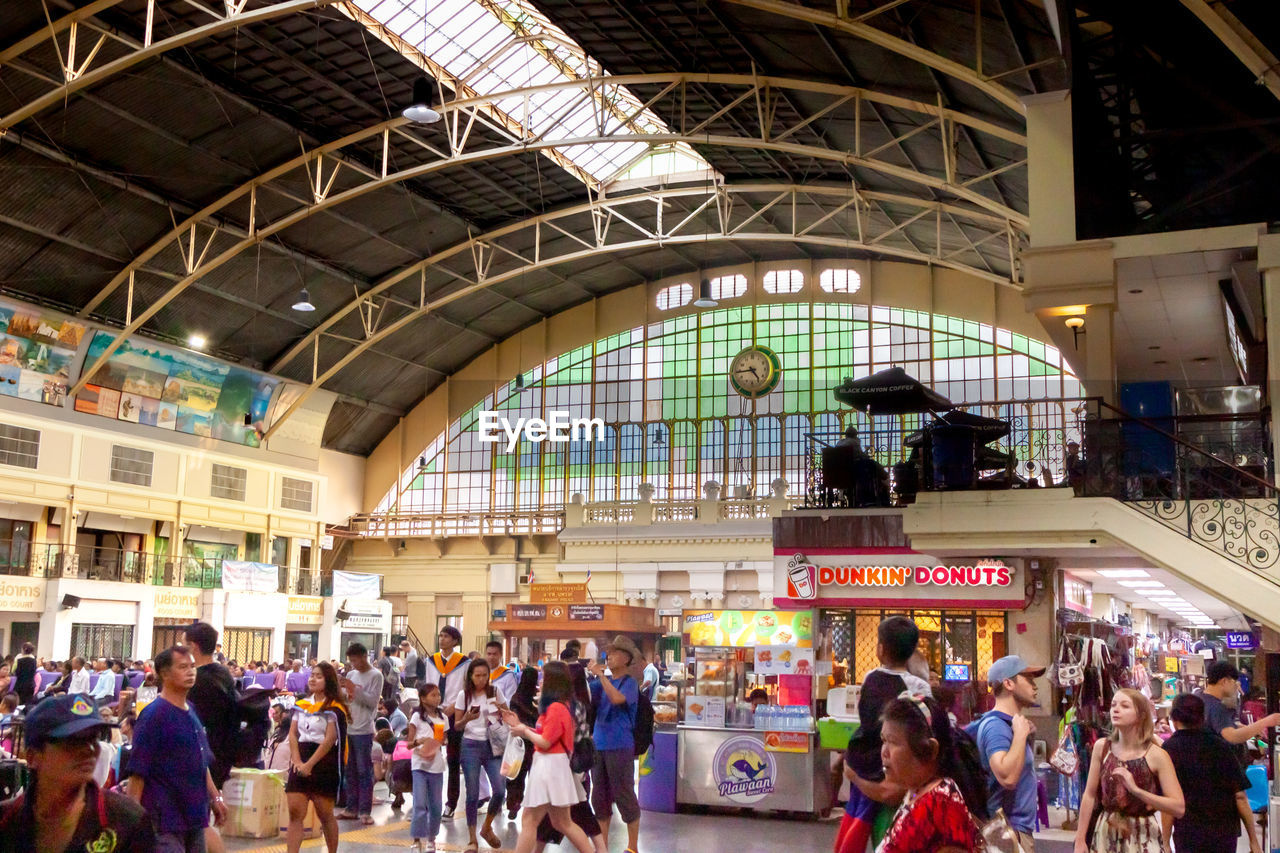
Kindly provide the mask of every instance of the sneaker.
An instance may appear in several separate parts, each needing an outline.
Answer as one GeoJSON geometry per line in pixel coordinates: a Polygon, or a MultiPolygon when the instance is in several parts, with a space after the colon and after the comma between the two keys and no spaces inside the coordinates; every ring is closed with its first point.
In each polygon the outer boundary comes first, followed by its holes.
{"type": "Polygon", "coordinates": [[[454,819],[455,815],[455,806],[446,806],[442,813],[442,820],[450,820],[454,819]]]}
{"type": "Polygon", "coordinates": [[[412,843],[409,849],[410,853],[423,853],[423,847],[421,843],[415,840],[412,843]]]}
{"type": "Polygon", "coordinates": [[[426,842],[426,844],[423,853],[436,853],[436,843],[433,839],[426,842]]]}

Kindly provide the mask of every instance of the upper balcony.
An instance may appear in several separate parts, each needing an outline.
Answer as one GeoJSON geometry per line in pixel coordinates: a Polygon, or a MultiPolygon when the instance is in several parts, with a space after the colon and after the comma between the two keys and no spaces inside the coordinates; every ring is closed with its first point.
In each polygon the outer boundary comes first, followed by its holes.
{"type": "MultiPolygon", "coordinates": [[[[95,580],[199,589],[221,589],[224,558],[173,557],[137,551],[85,546],[75,547],[27,542],[19,540],[0,540],[0,575],[53,579],[95,580]]],[[[292,595],[332,596],[334,571],[291,566],[276,566],[278,577],[277,592],[292,595]]]]}

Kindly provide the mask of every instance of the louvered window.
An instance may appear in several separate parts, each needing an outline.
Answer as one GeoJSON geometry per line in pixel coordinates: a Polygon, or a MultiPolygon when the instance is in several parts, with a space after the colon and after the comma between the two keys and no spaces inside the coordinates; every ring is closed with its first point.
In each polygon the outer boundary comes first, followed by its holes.
{"type": "Polygon", "coordinates": [[[311,513],[313,504],[313,490],[314,484],[310,481],[287,477],[283,477],[282,481],[281,508],[311,513]]]}
{"type": "Polygon", "coordinates": [[[244,501],[246,496],[247,470],[242,468],[214,463],[212,467],[211,497],[237,501],[244,501]]]}
{"type": "Polygon", "coordinates": [[[110,481],[148,487],[151,485],[154,459],[154,455],[151,451],[113,444],[110,471],[110,481]]]}
{"type": "Polygon", "coordinates": [[[37,430],[0,423],[0,464],[8,465],[33,469],[37,469],[41,433],[37,430]]]}

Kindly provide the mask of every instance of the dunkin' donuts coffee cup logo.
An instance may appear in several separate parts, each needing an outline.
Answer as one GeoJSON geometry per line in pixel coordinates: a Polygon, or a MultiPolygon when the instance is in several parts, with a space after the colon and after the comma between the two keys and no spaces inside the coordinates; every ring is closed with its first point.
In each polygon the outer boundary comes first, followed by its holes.
{"type": "Polygon", "coordinates": [[[817,589],[816,566],[808,562],[803,554],[797,553],[787,563],[787,594],[791,599],[811,600],[816,597],[817,589]]]}

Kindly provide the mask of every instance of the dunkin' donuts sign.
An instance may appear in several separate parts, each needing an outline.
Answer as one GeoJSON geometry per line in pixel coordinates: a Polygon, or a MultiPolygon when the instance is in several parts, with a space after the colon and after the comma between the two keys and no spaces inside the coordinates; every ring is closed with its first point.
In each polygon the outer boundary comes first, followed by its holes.
{"type": "Polygon", "coordinates": [[[939,561],[929,561],[925,555],[894,555],[893,563],[902,560],[902,565],[849,563],[822,557],[811,560],[802,553],[796,553],[784,559],[780,554],[776,559],[780,569],[785,568],[785,597],[801,601],[837,598],[908,599],[925,597],[975,599],[1021,597],[1015,588],[1016,569],[998,560],[979,560],[972,564],[943,564],[939,561]]]}

